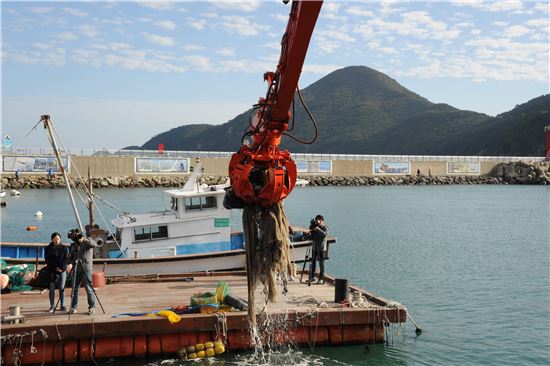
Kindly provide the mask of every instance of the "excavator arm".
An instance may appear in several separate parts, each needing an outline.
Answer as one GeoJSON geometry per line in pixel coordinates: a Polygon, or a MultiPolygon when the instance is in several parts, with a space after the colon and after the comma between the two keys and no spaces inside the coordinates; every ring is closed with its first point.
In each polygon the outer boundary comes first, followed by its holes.
{"type": "Polygon", "coordinates": [[[252,137],[252,143],[242,145],[238,151],[232,155],[229,166],[229,175],[231,183],[231,190],[229,195],[238,197],[233,202],[237,201],[241,204],[228,204],[232,208],[239,207],[243,203],[248,204],[256,204],[262,207],[270,207],[284,199],[293,190],[297,176],[296,166],[287,150],[280,151],[279,146],[283,132],[287,130],[290,117],[290,109],[294,96],[311,37],[322,5],[322,1],[293,1],[286,30],[281,43],[281,55],[275,72],[267,72],[263,75],[268,84],[268,89],[265,97],[259,100],[251,122],[245,135],[252,137]]]}

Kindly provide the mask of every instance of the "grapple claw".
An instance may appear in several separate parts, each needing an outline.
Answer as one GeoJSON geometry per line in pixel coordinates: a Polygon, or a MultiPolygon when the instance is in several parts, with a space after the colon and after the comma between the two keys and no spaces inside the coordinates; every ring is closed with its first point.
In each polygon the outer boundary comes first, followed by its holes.
{"type": "Polygon", "coordinates": [[[229,166],[229,174],[233,193],[246,204],[256,204],[262,207],[269,207],[283,200],[291,192],[295,185],[297,174],[296,166],[290,155],[286,150],[282,152],[276,147],[268,151],[261,153],[256,153],[246,146],[242,146],[239,151],[232,156],[229,166]]]}

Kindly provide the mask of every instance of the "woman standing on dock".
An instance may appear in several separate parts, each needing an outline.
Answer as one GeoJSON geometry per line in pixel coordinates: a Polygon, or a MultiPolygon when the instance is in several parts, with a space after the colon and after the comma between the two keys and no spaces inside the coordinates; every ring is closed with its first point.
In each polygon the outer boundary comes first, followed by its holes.
{"type": "Polygon", "coordinates": [[[65,311],[66,309],[64,305],[64,292],[66,277],[67,264],[68,250],[65,246],[61,244],[61,238],[59,233],[55,232],[51,234],[51,242],[47,247],[45,253],[45,259],[47,266],[49,277],[48,282],[50,306],[49,312],[53,313],[55,309],[55,288],[59,287],[60,310],[65,311]]]}

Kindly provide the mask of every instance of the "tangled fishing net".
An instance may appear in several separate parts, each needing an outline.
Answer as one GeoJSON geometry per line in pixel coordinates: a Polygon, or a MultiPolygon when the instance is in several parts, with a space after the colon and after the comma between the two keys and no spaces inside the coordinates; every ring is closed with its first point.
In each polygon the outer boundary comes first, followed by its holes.
{"type": "Polygon", "coordinates": [[[254,302],[254,294],[259,281],[263,284],[266,295],[266,301],[275,302],[277,293],[276,286],[276,277],[278,273],[281,277],[283,282],[283,292],[287,293],[287,267],[290,260],[289,255],[289,224],[281,202],[265,209],[256,205],[245,206],[243,212],[243,228],[246,246],[248,281],[248,309],[250,320],[254,326],[256,322],[254,302]]]}

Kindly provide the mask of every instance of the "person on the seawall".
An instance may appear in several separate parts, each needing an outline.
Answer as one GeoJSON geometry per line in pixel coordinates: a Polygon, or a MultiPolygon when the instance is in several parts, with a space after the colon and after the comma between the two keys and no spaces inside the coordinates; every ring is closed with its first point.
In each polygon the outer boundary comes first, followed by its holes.
{"type": "Polygon", "coordinates": [[[73,285],[73,292],[70,313],[73,314],[77,312],[78,296],[80,286],[82,282],[87,293],[88,311],[89,316],[95,314],[95,295],[92,286],[93,256],[93,248],[97,247],[97,243],[92,239],[84,236],[79,232],[75,232],[73,240],[76,247],[76,262],[75,260],[73,271],[76,271],[75,281],[73,285]]]}
{"type": "Polygon", "coordinates": [[[51,234],[51,242],[46,248],[45,253],[45,257],[48,273],[48,282],[50,306],[49,312],[53,314],[55,307],[55,288],[59,288],[59,295],[60,311],[66,311],[64,304],[64,291],[67,274],[67,266],[68,248],[61,244],[61,237],[59,233],[55,232],[51,234]]]}
{"type": "Polygon", "coordinates": [[[325,224],[324,219],[322,215],[317,215],[314,220],[311,220],[309,229],[310,237],[313,242],[311,263],[309,273],[309,284],[313,283],[313,278],[316,268],[316,261],[320,262],[319,263],[319,276],[317,280],[317,284],[321,284],[324,283],[324,249],[328,233],[328,229],[325,224]]]}

